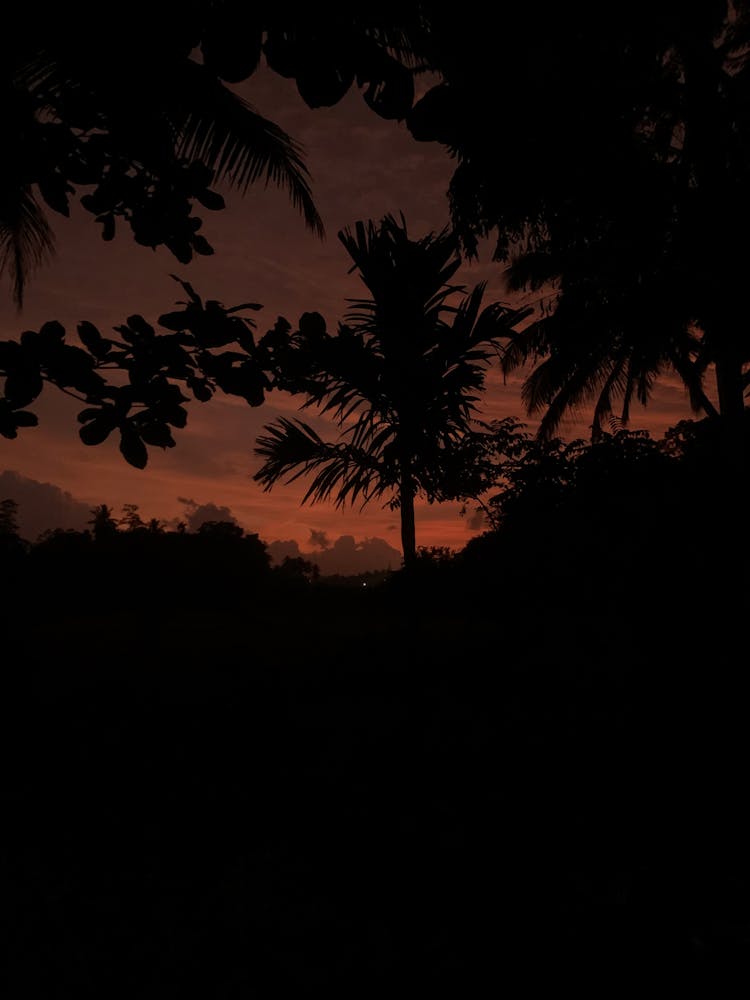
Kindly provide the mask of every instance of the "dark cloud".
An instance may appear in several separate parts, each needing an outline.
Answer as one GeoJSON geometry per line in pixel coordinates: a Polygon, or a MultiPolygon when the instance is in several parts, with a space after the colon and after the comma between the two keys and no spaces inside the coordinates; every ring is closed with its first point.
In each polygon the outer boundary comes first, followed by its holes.
{"type": "Polygon", "coordinates": [[[311,529],[311,536],[322,535],[328,544],[323,550],[303,551],[295,540],[270,542],[267,547],[273,564],[280,564],[285,557],[301,557],[317,564],[322,575],[356,575],[367,572],[374,572],[391,569],[396,570],[401,567],[402,559],[401,552],[390,545],[384,539],[376,537],[362,539],[358,541],[351,535],[341,535],[332,544],[325,533],[311,529]]]}
{"type": "Polygon", "coordinates": [[[286,557],[293,558],[304,557],[296,540],[279,540],[267,543],[267,550],[273,565],[280,565],[286,557]]]}
{"type": "Polygon", "coordinates": [[[21,536],[30,541],[36,541],[40,534],[49,529],[61,528],[65,529],[84,530],[91,516],[89,507],[55,485],[26,477],[13,470],[0,471],[0,499],[12,499],[18,503],[18,523],[21,536]]]}
{"type": "Polygon", "coordinates": [[[184,505],[185,511],[184,521],[188,531],[195,532],[205,523],[211,521],[222,522],[239,523],[228,507],[217,505],[213,503],[198,504],[192,499],[177,497],[178,501],[184,505]]]}
{"type": "Polygon", "coordinates": [[[321,530],[310,529],[310,543],[313,548],[324,550],[331,548],[331,543],[326,532],[321,530]]]}

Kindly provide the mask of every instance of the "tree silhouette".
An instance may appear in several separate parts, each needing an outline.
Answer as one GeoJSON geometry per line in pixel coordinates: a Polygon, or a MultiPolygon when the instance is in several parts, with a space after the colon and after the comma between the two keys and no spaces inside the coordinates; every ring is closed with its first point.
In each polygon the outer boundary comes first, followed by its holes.
{"type": "Polygon", "coordinates": [[[747,1],[678,5],[666,2],[629,5],[615,25],[603,25],[592,4],[518,6],[506,12],[497,29],[478,34],[474,24],[457,24],[447,9],[432,8],[433,65],[442,78],[415,107],[408,121],[415,137],[443,142],[458,161],[449,187],[453,224],[470,251],[484,235],[496,236],[495,256],[509,266],[518,289],[548,293],[556,312],[542,317],[516,343],[506,362],[549,360],[525,385],[526,400],[532,412],[547,409],[541,432],[553,433],[563,413],[583,403],[595,405],[594,430],[598,430],[617,400],[624,404],[618,417],[626,423],[632,396],[648,401],[655,378],[671,368],[684,379],[694,405],[712,413],[703,385],[709,365],[715,372],[727,463],[736,466],[742,453],[743,410],[749,360],[744,283],[746,256],[736,237],[750,222],[747,97],[750,68],[747,57],[750,11],[747,1]],[[503,119],[493,120],[488,94],[502,96],[503,119]]]}
{"type": "Polygon", "coordinates": [[[105,543],[115,537],[118,530],[117,521],[114,515],[112,508],[105,504],[100,504],[91,510],[91,518],[88,522],[92,527],[92,532],[94,540],[100,544],[105,543]]]}
{"type": "Polygon", "coordinates": [[[189,283],[175,277],[187,295],[180,308],[158,318],[165,332],[159,333],[141,314],[134,314],[114,329],[117,336],[105,337],[91,322],[83,321],[76,327],[81,347],[67,344],[65,327],[54,321],[43,324],[39,331],[25,331],[18,341],[0,341],[0,374],[5,376],[4,392],[0,397],[0,436],[16,438],[20,429],[38,425],[37,415],[28,409],[49,383],[81,402],[79,436],[85,445],[98,446],[117,430],[122,454],[129,464],[144,469],[148,460],[148,446],[167,448],[174,446],[173,428],[183,428],[188,420],[185,405],[191,398],[205,403],[218,391],[240,396],[251,406],[261,405],[272,382],[261,366],[266,356],[258,353],[252,331],[256,323],[241,312],[260,310],[258,303],[246,303],[228,308],[216,300],[203,300],[189,283]]]}
{"type": "MultiPolygon", "coordinates": [[[[0,269],[9,271],[19,306],[30,270],[54,252],[54,238],[46,210],[67,216],[74,198],[101,223],[103,239],[113,239],[118,220],[126,221],[139,244],[166,247],[183,263],[212,250],[191,210],[196,202],[208,210],[221,210],[225,201],[210,185],[223,181],[242,190],[259,179],[285,187],[311,228],[322,234],[300,149],[293,140],[243,101],[232,87],[252,76],[263,58],[273,71],[296,81],[300,95],[311,108],[335,104],[354,84],[378,116],[403,120],[413,103],[418,37],[424,37],[419,4],[384,5],[375,19],[332,12],[246,10],[232,1],[167,5],[172,16],[152,24],[151,8],[136,1],[113,33],[101,20],[97,4],[79,4],[75,23],[63,11],[45,10],[45,18],[21,10],[5,45],[0,87],[10,139],[0,173],[0,269]]],[[[6,379],[0,402],[0,434],[11,439],[38,420],[28,408],[47,382],[90,404],[80,415],[84,443],[99,444],[117,427],[125,460],[140,468],[148,462],[148,446],[172,447],[172,428],[185,426],[184,401],[178,381],[203,402],[219,387],[258,406],[269,383],[252,358],[254,345],[238,318],[214,299],[203,304],[186,282],[190,301],[178,326],[173,312],[164,321],[172,334],[153,337],[154,328],[136,312],[117,330],[123,339],[107,338],[85,320],[77,328],[84,350],[65,343],[65,329],[53,321],[12,341],[0,341],[0,375],[6,379]],[[101,377],[105,368],[124,370],[129,386],[101,377]],[[236,348],[217,357],[211,349],[232,344],[236,348]]]]}
{"type": "Polygon", "coordinates": [[[0,269],[10,273],[15,300],[21,305],[29,272],[53,253],[55,241],[46,210],[67,215],[72,197],[101,224],[103,239],[112,239],[120,221],[130,226],[136,241],[148,247],[166,246],[183,265],[194,255],[213,253],[192,210],[196,201],[208,211],[223,208],[223,197],[209,186],[224,182],[243,192],[258,180],[284,188],[310,228],[322,234],[322,223],[314,205],[301,147],[276,124],[266,119],[236,92],[236,85],[248,80],[263,62],[282,77],[295,79],[301,98],[312,108],[334,105],[356,84],[370,108],[384,118],[404,119],[414,101],[414,75],[424,43],[422,4],[383,4],[375,17],[335,10],[273,9],[215,0],[163,4],[157,22],[150,4],[135,0],[114,29],[101,19],[99,4],[79,3],[74,21],[65,10],[18,11],[3,51],[0,91],[5,112],[7,155],[0,170],[0,269]]]}
{"type": "Polygon", "coordinates": [[[455,237],[447,230],[411,240],[405,220],[388,215],[380,222],[361,222],[338,233],[370,295],[353,301],[336,334],[329,334],[320,315],[303,315],[299,331],[286,343],[278,338],[272,343],[279,387],[308,396],[302,408],[313,406],[334,419],[341,430],[338,442],[325,442],[310,425],[298,419],[280,418],[258,439],[255,450],[265,461],[253,477],[267,490],[286,476],[287,483],[312,473],[313,478],[302,502],[334,499],[337,506],[387,496],[391,507],[400,510],[402,548],[405,566],[411,566],[416,556],[414,499],[422,493],[429,501],[471,496],[472,420],[484,384],[487,365],[497,354],[499,341],[525,314],[495,302],[482,308],[485,285],[480,283],[464,296],[464,286],[450,284],[461,262],[455,237]],[[450,304],[456,294],[463,294],[457,305],[450,304]]]}
{"type": "Polygon", "coordinates": [[[223,208],[224,200],[210,185],[222,182],[243,192],[257,180],[284,188],[310,228],[322,234],[322,223],[313,202],[300,146],[279,127],[262,116],[219,77],[212,62],[193,57],[212,4],[174,5],[173,17],[154,23],[145,4],[136,3],[116,29],[99,38],[80,30],[79,21],[88,19],[93,27],[100,18],[95,5],[82,5],[73,28],[65,12],[45,11],[42,25],[36,15],[32,26],[21,12],[14,45],[5,47],[0,89],[5,106],[8,154],[0,171],[0,266],[11,274],[15,299],[21,305],[29,270],[54,251],[54,241],[46,210],[68,215],[72,197],[101,224],[103,239],[112,239],[119,221],[129,225],[137,242],[148,247],[166,246],[183,265],[195,254],[212,254],[212,248],[200,231],[202,221],[191,213],[196,202],[209,211],[223,208]]]}

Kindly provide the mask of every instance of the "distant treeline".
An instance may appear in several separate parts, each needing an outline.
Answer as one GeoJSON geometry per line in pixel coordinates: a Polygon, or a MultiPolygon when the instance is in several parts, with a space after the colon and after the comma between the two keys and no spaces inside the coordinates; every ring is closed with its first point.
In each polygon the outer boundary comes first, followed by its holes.
{"type": "Polygon", "coordinates": [[[136,505],[126,504],[119,518],[106,504],[93,508],[87,530],[51,529],[31,543],[18,536],[16,501],[4,499],[0,507],[0,536],[8,595],[32,592],[53,602],[98,605],[113,600],[129,602],[134,609],[159,605],[243,601],[276,585],[290,587],[385,584],[397,592],[407,584],[429,599],[450,588],[454,599],[523,602],[534,592],[557,601],[605,601],[666,597],[665,575],[696,585],[714,575],[726,551],[720,540],[725,492],[717,485],[720,458],[710,421],[683,421],[658,440],[641,431],[617,431],[594,442],[538,441],[512,418],[496,423],[496,488],[480,503],[488,527],[458,552],[438,547],[421,547],[417,563],[407,575],[401,570],[351,577],[321,577],[313,560],[289,557],[273,567],[265,542],[230,521],[206,521],[193,533],[182,524],[170,529],[157,519],[143,520],[136,505]]]}

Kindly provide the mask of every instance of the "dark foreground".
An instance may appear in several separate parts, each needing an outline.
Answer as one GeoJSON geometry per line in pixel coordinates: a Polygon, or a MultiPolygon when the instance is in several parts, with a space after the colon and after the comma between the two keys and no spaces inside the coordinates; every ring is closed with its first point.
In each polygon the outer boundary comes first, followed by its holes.
{"type": "Polygon", "coordinates": [[[3,821],[6,998],[306,995],[334,989],[353,997],[397,993],[533,996],[542,988],[608,997],[652,991],[706,996],[733,980],[747,985],[750,948],[750,840],[747,816],[747,705],[738,674],[747,658],[704,624],[689,636],[675,637],[668,615],[654,607],[637,620],[624,608],[504,615],[498,609],[455,612],[437,597],[417,608],[404,599],[352,592],[295,595],[241,609],[155,613],[127,607],[96,616],[47,609],[8,621],[5,663],[3,821]]]}

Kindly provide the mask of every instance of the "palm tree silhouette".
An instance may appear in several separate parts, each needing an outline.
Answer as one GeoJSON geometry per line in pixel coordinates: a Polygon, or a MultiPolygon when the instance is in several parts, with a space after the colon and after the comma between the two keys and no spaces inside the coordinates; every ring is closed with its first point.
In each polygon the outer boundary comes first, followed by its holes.
{"type": "MultiPolygon", "coordinates": [[[[608,423],[610,429],[628,426],[633,400],[647,406],[659,377],[669,373],[677,374],[684,385],[693,411],[718,416],[716,407],[707,394],[705,382],[711,359],[704,340],[688,323],[657,308],[653,299],[651,311],[645,311],[643,290],[594,287],[598,282],[583,280],[564,289],[552,311],[544,312],[522,329],[512,331],[503,351],[501,366],[505,376],[531,365],[522,383],[521,396],[528,416],[541,415],[537,435],[542,440],[549,440],[559,431],[562,421],[572,413],[592,409],[591,440],[599,440],[608,423]]],[[[534,288],[533,262],[522,261],[509,269],[511,290],[521,291],[530,284],[534,288]]]]}
{"type": "Polygon", "coordinates": [[[341,432],[337,442],[325,442],[312,427],[298,419],[279,418],[256,442],[255,452],[265,460],[253,477],[268,490],[284,476],[288,482],[314,474],[302,502],[334,499],[336,506],[388,496],[387,505],[400,511],[402,552],[406,568],[416,559],[415,498],[423,494],[429,501],[472,497],[471,457],[472,421],[489,362],[498,355],[500,339],[527,314],[496,302],[481,308],[486,284],[480,283],[465,295],[465,286],[450,284],[461,263],[455,237],[448,229],[411,240],[405,219],[386,215],[380,223],[360,221],[338,233],[370,295],[353,301],[335,336],[327,332],[322,317],[311,313],[301,317],[299,330],[277,357],[279,388],[308,396],[303,408],[312,406],[334,418],[341,432]],[[450,303],[455,294],[462,296],[455,306],[450,303]]]}

